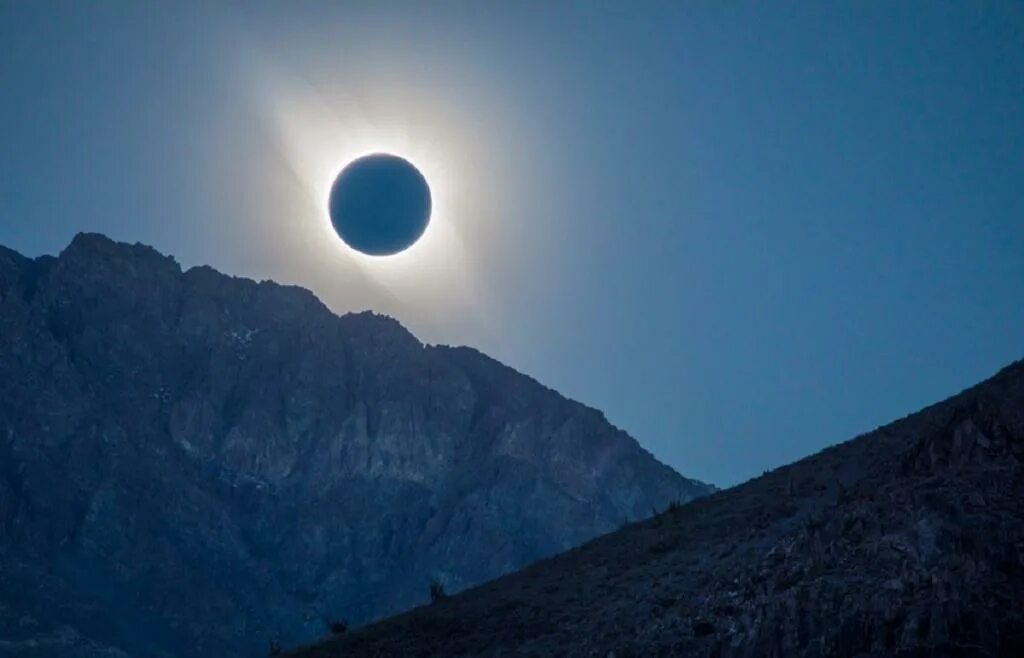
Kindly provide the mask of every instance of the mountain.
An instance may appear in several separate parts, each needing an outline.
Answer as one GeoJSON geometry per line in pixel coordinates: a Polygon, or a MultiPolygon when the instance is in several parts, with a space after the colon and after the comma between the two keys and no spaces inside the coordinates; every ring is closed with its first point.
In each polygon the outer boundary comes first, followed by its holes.
{"type": "Polygon", "coordinates": [[[1016,362],[987,381],[930,408],[744,484],[672,509],[475,589],[290,654],[302,658],[353,656],[595,656],[606,658],[650,656],[711,657],[1024,656],[1024,362],[1016,362]]]}
{"type": "Polygon", "coordinates": [[[225,276],[205,266],[187,270],[147,246],[118,244],[98,234],[81,234],[59,256],[30,259],[0,247],[0,656],[236,656],[265,654],[271,637],[291,646],[324,635],[324,619],[362,623],[425,602],[432,579],[455,591],[496,577],[664,508],[714,490],[666,468],[598,413],[471,349],[424,345],[394,320],[369,313],[335,316],[307,290],[225,276]]]}

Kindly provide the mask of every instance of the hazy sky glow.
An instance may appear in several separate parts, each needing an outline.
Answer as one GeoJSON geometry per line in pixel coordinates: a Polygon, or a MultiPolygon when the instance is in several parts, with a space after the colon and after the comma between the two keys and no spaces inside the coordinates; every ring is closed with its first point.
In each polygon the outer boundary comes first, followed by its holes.
{"type": "Polygon", "coordinates": [[[599,408],[659,457],[687,475],[729,485],[907,413],[972,383],[1024,354],[1024,3],[906,2],[902,3],[620,3],[616,6],[476,3],[195,3],[3,3],[0,15],[0,242],[30,255],[57,252],[84,229],[153,245],[188,266],[206,262],[229,273],[308,286],[336,312],[369,308],[395,316],[426,342],[473,345],[572,397],[599,408]],[[394,152],[415,164],[429,180],[435,211],[422,241],[392,259],[371,259],[345,249],[329,225],[325,202],[336,172],[352,158],[374,151],[394,152]]]}

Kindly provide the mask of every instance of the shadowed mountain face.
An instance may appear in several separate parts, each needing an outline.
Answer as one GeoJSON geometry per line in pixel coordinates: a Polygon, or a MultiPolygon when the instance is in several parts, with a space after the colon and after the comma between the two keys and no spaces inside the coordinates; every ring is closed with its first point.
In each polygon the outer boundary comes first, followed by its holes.
{"type": "Polygon", "coordinates": [[[1024,656],[1024,362],[1017,362],[982,384],[916,414],[737,487],[697,500],[465,593],[294,653],[304,658],[355,656],[572,656],[867,657],[1024,656]]]}
{"type": "Polygon", "coordinates": [[[0,656],[261,655],[272,636],[289,645],[324,635],[324,618],[346,618],[356,624],[424,602],[433,577],[452,591],[498,576],[665,507],[710,492],[712,487],[678,476],[595,412],[470,349],[424,346],[393,320],[367,313],[337,317],[305,290],[225,276],[203,266],[182,272],[174,260],[146,247],[118,244],[98,235],[79,235],[60,256],[31,260],[0,247],[0,656]]]}

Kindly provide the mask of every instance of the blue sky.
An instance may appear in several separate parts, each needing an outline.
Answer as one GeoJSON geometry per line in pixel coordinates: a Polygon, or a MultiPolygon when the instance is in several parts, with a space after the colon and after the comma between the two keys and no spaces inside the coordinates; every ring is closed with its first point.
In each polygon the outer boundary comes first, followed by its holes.
{"type": "Polygon", "coordinates": [[[30,255],[58,252],[77,231],[101,231],[118,239],[148,243],[190,265],[207,263],[230,273],[306,285],[338,312],[371,308],[396,316],[425,341],[472,344],[566,394],[601,409],[657,456],[687,475],[729,485],[898,417],[968,386],[1024,354],[1024,3],[903,2],[899,3],[443,3],[237,3],[156,4],[4,3],[0,16],[0,242],[30,255]],[[330,146],[369,131],[399,134],[446,179],[451,234],[403,271],[377,271],[322,243],[308,162],[329,157],[330,146]]]}

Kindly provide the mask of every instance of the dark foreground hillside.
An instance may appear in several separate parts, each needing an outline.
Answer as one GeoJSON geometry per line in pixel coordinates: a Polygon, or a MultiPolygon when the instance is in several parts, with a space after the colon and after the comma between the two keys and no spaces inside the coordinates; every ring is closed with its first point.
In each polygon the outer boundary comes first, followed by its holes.
{"type": "Polygon", "coordinates": [[[1024,362],[1017,362],[982,384],[916,414],[737,487],[679,507],[472,590],[292,654],[306,658],[353,656],[757,656],[1024,656],[1024,362]]]}
{"type": "Polygon", "coordinates": [[[83,233],[58,256],[29,259],[0,246],[0,656],[44,658],[260,655],[273,637],[291,646],[321,636],[325,621],[343,617],[358,624],[423,603],[433,578],[453,591],[485,581],[650,514],[651,507],[705,494],[714,488],[682,477],[655,459],[598,413],[473,350],[423,345],[396,321],[369,313],[335,316],[307,290],[226,276],[204,266],[187,270],[150,248],[83,233]]]}

